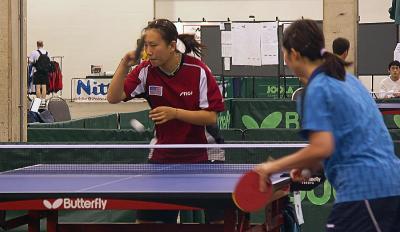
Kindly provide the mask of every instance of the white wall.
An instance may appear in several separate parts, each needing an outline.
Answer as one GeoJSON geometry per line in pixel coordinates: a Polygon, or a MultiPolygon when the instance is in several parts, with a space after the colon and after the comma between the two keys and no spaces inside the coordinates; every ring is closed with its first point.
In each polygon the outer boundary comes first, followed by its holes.
{"type": "MultiPolygon", "coordinates": [[[[323,0],[155,0],[155,13],[157,18],[167,18],[175,21],[179,16],[182,20],[191,21],[200,21],[203,17],[207,20],[211,21],[226,20],[228,16],[232,20],[248,20],[248,16],[252,15],[256,16],[256,20],[275,20],[275,17],[279,17],[280,20],[294,20],[302,17],[318,20],[323,20],[323,0]]],[[[388,10],[392,2],[391,0],[359,0],[359,13],[361,22],[390,22],[388,10]]]]}
{"type": "Polygon", "coordinates": [[[181,20],[190,21],[200,21],[203,17],[207,20],[211,21],[226,20],[228,16],[232,20],[249,20],[248,15],[254,15],[257,20],[275,20],[275,17],[279,17],[282,20],[294,20],[302,17],[302,16],[310,18],[322,20],[323,16],[322,6],[323,0],[155,0],[156,14],[156,18],[166,18],[176,20],[179,16],[181,20]]]}
{"type": "MultiPolygon", "coordinates": [[[[224,21],[228,16],[232,20],[248,20],[248,15],[254,15],[257,20],[273,20],[278,17],[282,20],[294,20],[301,17],[322,20],[323,16],[323,0],[117,0],[113,1],[109,0],[28,0],[28,53],[36,48],[36,40],[42,40],[52,56],[59,55],[64,57],[63,65],[64,83],[63,97],[70,98],[70,78],[83,78],[90,73],[90,64],[96,64],[103,65],[103,71],[113,71],[126,51],[135,47],[136,40],[142,28],[154,17],[175,20],[179,17],[183,20],[188,21],[192,20],[197,21],[203,18],[210,21],[224,21]]],[[[391,4],[391,0],[359,0],[359,11],[361,22],[391,22],[387,11],[391,4]]]]}
{"type": "MultiPolygon", "coordinates": [[[[167,18],[175,21],[179,18],[184,21],[201,21],[203,17],[209,21],[225,21],[228,17],[232,20],[249,20],[248,15],[254,15],[257,20],[274,20],[277,16],[281,21],[288,20],[295,20],[303,17],[318,20],[323,20],[323,0],[155,0],[155,12],[156,18],[167,18]]],[[[359,0],[359,7],[360,23],[393,22],[389,17],[388,10],[392,2],[391,0],[359,0]]],[[[360,77],[360,79],[367,88],[371,90],[371,76],[366,77],[360,77]]],[[[376,92],[380,81],[384,77],[374,77],[374,88],[376,92]]]]}
{"type": "Polygon", "coordinates": [[[136,40],[139,36],[141,31],[154,16],[154,4],[153,0],[118,0],[114,1],[108,0],[29,0],[27,8],[28,14],[28,35],[27,44],[29,55],[32,50],[36,49],[36,40],[43,40],[45,47],[49,52],[51,56],[64,56],[63,65],[64,82],[63,98],[70,98],[70,82],[71,78],[83,78],[90,73],[90,65],[93,64],[103,65],[103,71],[114,71],[123,55],[129,50],[135,48],[136,40]]]}
{"type": "Polygon", "coordinates": [[[389,17],[388,9],[391,7],[392,1],[393,0],[359,0],[359,8],[360,22],[362,23],[366,23],[387,22],[394,22],[389,17]]]}

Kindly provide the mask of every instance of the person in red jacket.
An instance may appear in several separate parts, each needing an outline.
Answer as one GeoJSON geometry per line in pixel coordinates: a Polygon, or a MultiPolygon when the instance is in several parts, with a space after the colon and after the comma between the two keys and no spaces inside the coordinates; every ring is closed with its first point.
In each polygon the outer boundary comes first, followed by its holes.
{"type": "MultiPolygon", "coordinates": [[[[151,142],[157,144],[207,144],[207,136],[206,125],[216,125],[218,112],[224,111],[224,105],[222,96],[215,79],[210,70],[202,61],[187,54],[192,53],[200,57],[202,45],[195,40],[194,35],[183,34],[179,35],[175,26],[171,21],[164,19],[157,19],[150,23],[144,30],[144,50],[147,55],[148,60],[143,61],[128,74],[129,68],[137,63],[134,51],[128,52],[122,59],[115,73],[108,89],[107,98],[110,103],[117,103],[144,95],[152,108],[149,113],[149,117],[155,122],[155,137],[151,142]]],[[[155,149],[151,152],[149,160],[152,163],[200,163],[208,161],[207,149],[188,149],[155,149]]],[[[177,212],[173,211],[157,211],[156,213],[147,211],[138,211],[138,221],[157,221],[172,223],[176,222],[177,212]]]]}

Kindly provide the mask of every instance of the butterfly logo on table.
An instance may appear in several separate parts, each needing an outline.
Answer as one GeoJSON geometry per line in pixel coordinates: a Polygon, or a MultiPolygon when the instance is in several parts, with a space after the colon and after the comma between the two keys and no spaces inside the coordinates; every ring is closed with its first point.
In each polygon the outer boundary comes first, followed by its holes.
{"type": "Polygon", "coordinates": [[[58,209],[63,203],[63,199],[59,198],[60,199],[56,199],[52,204],[51,202],[47,200],[43,200],[43,205],[48,209],[58,209]]]}

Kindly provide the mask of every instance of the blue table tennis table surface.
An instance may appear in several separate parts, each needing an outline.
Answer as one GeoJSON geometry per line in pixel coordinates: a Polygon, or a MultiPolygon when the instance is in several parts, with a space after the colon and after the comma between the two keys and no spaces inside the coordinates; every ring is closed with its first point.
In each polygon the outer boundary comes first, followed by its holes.
{"type": "MultiPolygon", "coordinates": [[[[147,193],[156,193],[160,194],[167,193],[192,193],[199,194],[203,193],[226,194],[230,195],[233,191],[236,183],[242,174],[253,168],[256,164],[39,164],[36,165],[0,173],[0,196],[6,194],[35,194],[80,193],[84,194],[97,193],[104,193],[136,194],[143,195],[147,193]]],[[[271,182],[275,185],[290,179],[287,177],[282,177],[282,174],[276,174],[271,177],[271,182]]]]}
{"type": "Polygon", "coordinates": [[[377,103],[378,108],[382,110],[389,109],[400,109],[400,103],[377,103]]]}

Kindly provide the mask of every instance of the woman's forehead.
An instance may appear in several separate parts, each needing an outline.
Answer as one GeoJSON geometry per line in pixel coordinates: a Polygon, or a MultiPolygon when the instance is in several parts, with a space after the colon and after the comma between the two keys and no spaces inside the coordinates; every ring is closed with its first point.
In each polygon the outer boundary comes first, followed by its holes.
{"type": "Polygon", "coordinates": [[[146,30],[144,34],[144,38],[145,42],[158,42],[162,41],[162,37],[159,31],[155,29],[150,29],[146,30]]]}

